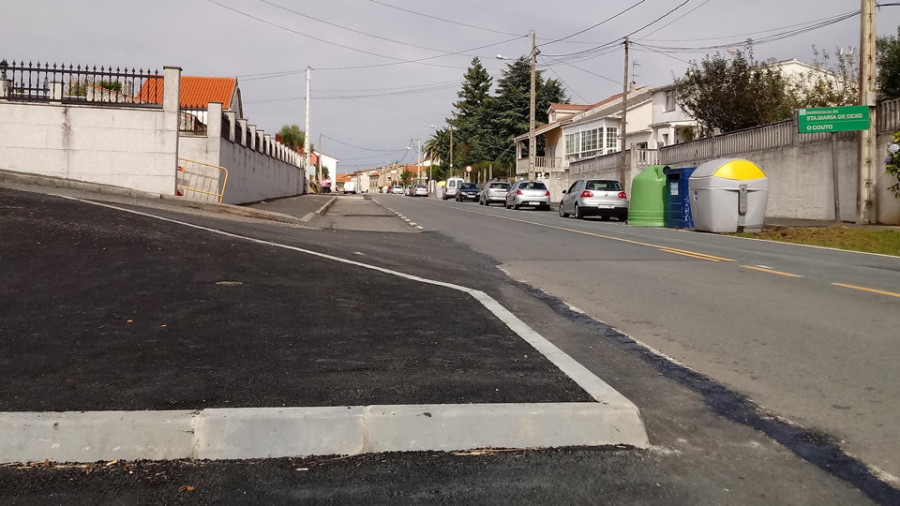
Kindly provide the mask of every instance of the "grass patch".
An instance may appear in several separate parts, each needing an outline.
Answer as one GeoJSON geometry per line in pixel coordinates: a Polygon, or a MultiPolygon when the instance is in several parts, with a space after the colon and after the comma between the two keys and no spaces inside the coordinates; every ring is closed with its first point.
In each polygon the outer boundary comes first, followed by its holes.
{"type": "Polygon", "coordinates": [[[760,234],[742,233],[736,235],[744,237],[835,248],[849,250],[900,256],[900,232],[889,230],[878,230],[841,226],[822,228],[792,227],[780,227],[766,226],[760,234]]]}

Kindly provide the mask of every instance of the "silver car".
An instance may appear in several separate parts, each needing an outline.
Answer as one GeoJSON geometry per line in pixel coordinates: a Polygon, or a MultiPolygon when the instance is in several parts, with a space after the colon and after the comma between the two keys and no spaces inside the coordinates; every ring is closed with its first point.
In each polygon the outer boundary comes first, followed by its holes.
{"type": "Polygon", "coordinates": [[[621,222],[627,221],[629,202],[626,194],[622,189],[619,181],[613,180],[589,179],[576,180],[565,192],[559,207],[559,215],[567,218],[570,214],[580,219],[590,215],[598,215],[605,221],[614,216],[621,222]]]}
{"type": "Polygon", "coordinates": [[[505,204],[506,208],[518,209],[521,206],[535,207],[541,209],[550,209],[550,193],[545,183],[538,181],[517,181],[512,186],[508,192],[505,199],[505,204]]]}
{"type": "Polygon", "coordinates": [[[494,202],[504,203],[508,192],[510,188],[510,184],[505,181],[489,181],[484,186],[479,194],[478,200],[480,205],[489,205],[494,202]]]}

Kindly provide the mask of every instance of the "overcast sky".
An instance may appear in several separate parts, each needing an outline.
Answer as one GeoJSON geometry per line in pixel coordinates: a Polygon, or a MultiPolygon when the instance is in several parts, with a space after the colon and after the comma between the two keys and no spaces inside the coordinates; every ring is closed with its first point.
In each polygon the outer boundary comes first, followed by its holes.
{"type": "MultiPolygon", "coordinates": [[[[182,67],[185,75],[238,76],[247,120],[272,133],[292,122],[304,127],[306,66],[312,66],[311,132],[313,142],[326,153],[341,159],[339,173],[415,159],[417,138],[423,142],[449,117],[462,77],[473,57],[478,56],[496,81],[506,65],[497,55],[513,58],[530,54],[530,31],[536,31],[543,76],[562,80],[572,103],[594,103],[621,91],[624,68],[622,38],[629,34],[636,44],[632,47],[633,79],[639,85],[663,86],[684,73],[688,60],[703,58],[711,46],[734,44],[749,38],[759,41],[754,47],[757,59],[791,59],[812,62],[812,45],[829,52],[859,46],[860,16],[829,23],[860,10],[860,0],[566,0],[558,2],[515,0],[2,0],[0,31],[0,59],[151,68],[173,65],[182,67]]],[[[900,19],[900,7],[888,6],[877,10],[877,34],[896,34],[900,19]]]]}

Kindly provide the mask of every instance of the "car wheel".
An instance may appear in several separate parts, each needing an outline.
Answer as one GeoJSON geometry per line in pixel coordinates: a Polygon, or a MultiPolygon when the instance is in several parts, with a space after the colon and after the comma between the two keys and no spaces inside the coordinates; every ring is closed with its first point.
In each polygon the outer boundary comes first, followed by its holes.
{"type": "Polygon", "coordinates": [[[575,203],[574,210],[574,216],[579,219],[583,219],[585,215],[583,209],[576,204],[575,203]]]}
{"type": "Polygon", "coordinates": [[[518,210],[520,207],[520,205],[516,203],[515,202],[512,206],[513,211],[514,210],[518,210]]]}
{"type": "Polygon", "coordinates": [[[617,214],[617,217],[618,221],[622,222],[626,222],[627,220],[627,212],[621,212],[617,214]]]}
{"type": "Polygon", "coordinates": [[[568,213],[564,212],[562,204],[560,204],[559,209],[559,216],[563,218],[567,218],[569,215],[568,213]]]}

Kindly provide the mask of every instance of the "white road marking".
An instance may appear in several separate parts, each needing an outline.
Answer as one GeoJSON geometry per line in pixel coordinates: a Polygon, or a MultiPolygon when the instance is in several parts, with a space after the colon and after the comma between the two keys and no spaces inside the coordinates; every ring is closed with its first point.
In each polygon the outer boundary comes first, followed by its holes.
{"type": "Polygon", "coordinates": [[[130,209],[73,197],[58,195],[63,198],[88,204],[112,209],[136,215],[180,225],[191,228],[267,246],[286,249],[325,259],[374,271],[425,284],[447,288],[468,294],[508,326],[511,330],[541,353],[581,387],[598,402],[625,405],[633,405],[629,400],[541,335],[487,294],[481,291],[455,284],[421,277],[377,266],[298,247],[250,237],[130,209]]]}

